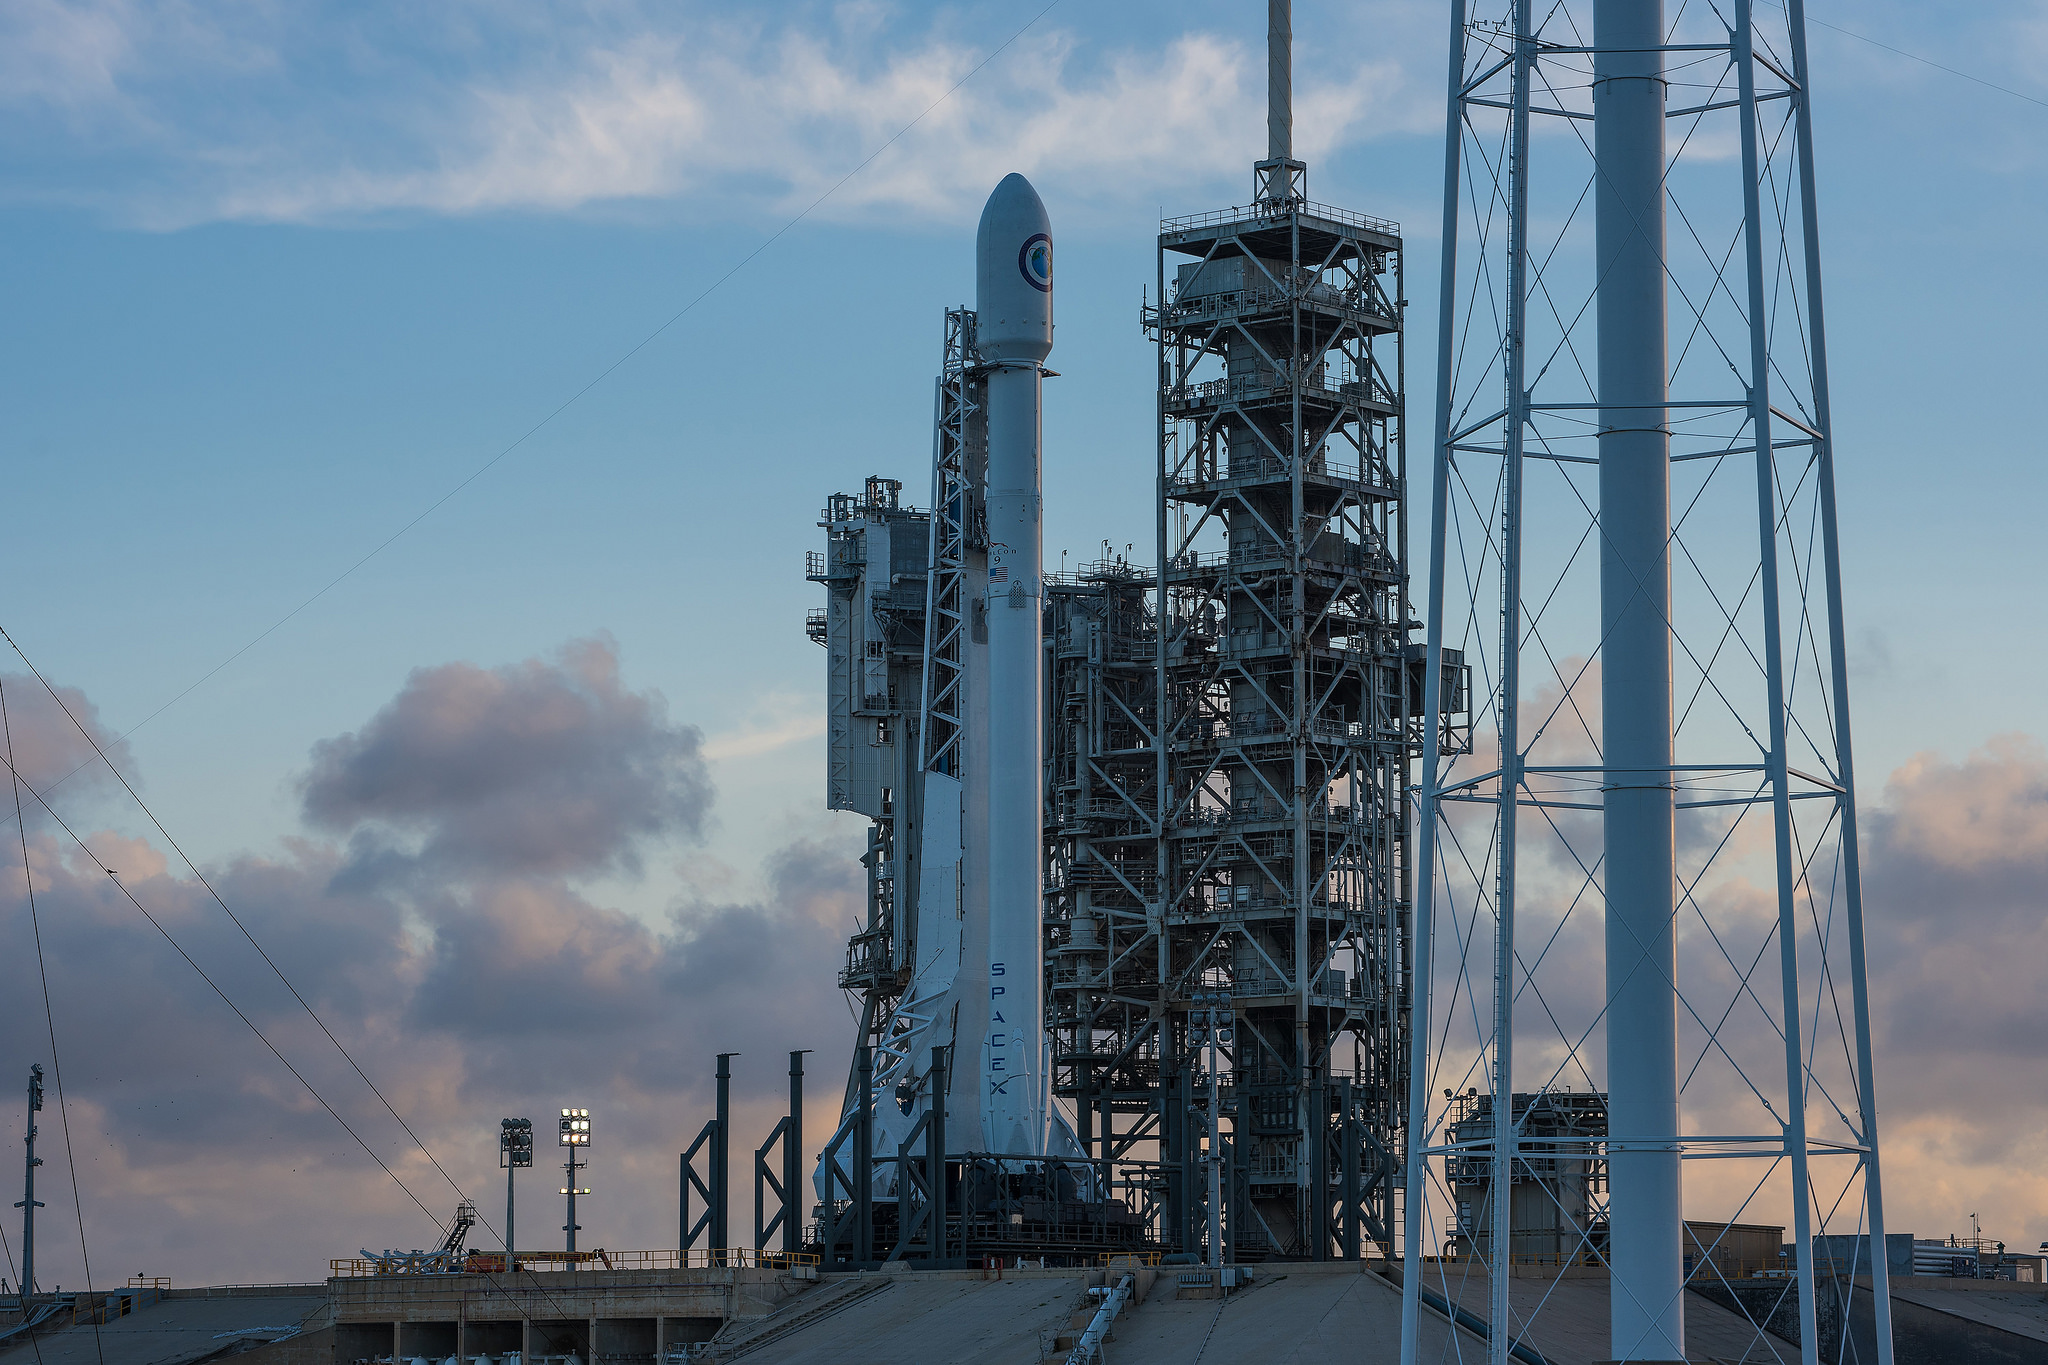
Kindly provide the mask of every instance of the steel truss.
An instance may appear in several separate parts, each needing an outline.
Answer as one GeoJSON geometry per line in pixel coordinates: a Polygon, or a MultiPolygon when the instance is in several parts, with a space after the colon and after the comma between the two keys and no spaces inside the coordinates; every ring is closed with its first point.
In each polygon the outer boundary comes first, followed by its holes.
{"type": "MultiPolygon", "coordinates": [[[[1415,1363],[1424,1299],[1447,1300],[1489,1319],[1488,1359],[1501,1364],[1539,1329],[1552,1281],[1524,1266],[1516,1279],[1510,1193],[1562,1159],[1608,1162],[1649,1151],[1683,1155],[1693,1216],[1756,1222],[1789,1213],[1801,1346],[1756,1333],[1751,1355],[1819,1360],[1818,1300],[1833,1296],[1839,1322],[1863,1316],[1880,1365],[1892,1354],[1882,1202],[1873,1086],[1803,4],[1753,13],[1751,0],[1685,5],[1659,45],[1598,45],[1594,0],[1503,4],[1482,20],[1453,0],[1426,650],[1432,664],[1469,660],[1476,671],[1471,741],[1429,728],[1418,790],[1418,885],[1401,1360],[1415,1363]],[[1522,1119],[1552,1093],[1609,1091],[1600,1057],[1610,1000],[1586,969],[1616,951],[1600,813],[1644,786],[1670,792],[1677,857],[1665,962],[1640,949],[1676,997],[1679,1131],[1523,1139],[1522,1119]],[[1669,463],[1667,635],[1672,750],[1668,769],[1622,771],[1603,756],[1602,670],[1617,658],[1602,618],[1601,567],[1624,528],[1601,522],[1604,439],[1626,431],[1662,434],[1669,463]],[[1613,203],[1607,151],[1595,158],[1595,77],[1611,80],[1616,56],[1654,63],[1669,150],[1650,174],[1662,292],[1670,312],[1665,402],[1603,407],[1595,325],[1614,246],[1595,244],[1596,203],[1613,203]],[[1484,1245],[1483,1262],[1428,1240],[1456,1219],[1445,1171],[1489,1197],[1464,1245],[1484,1245]],[[1815,1237],[1862,1235],[1852,1274],[1872,1277],[1860,1299],[1839,1270],[1816,1283],[1815,1237]]],[[[1606,1235],[1624,1200],[1618,1169],[1608,1199],[1585,1197],[1565,1260],[1609,1267],[1617,1301],[1634,1281],[1610,1263],[1606,1235]]],[[[1421,713],[1440,711],[1444,669],[1430,667],[1421,713]]],[[[1618,1338],[1615,1356],[1668,1355],[1618,1338]]]]}
{"type": "Polygon", "coordinates": [[[1221,1097],[1228,1173],[1222,1233],[1233,1258],[1357,1256],[1364,1242],[1392,1249],[1405,1092],[1410,891],[1403,795],[1419,745],[1419,658],[1411,657],[1405,558],[1401,239],[1394,224],[1307,202],[1302,164],[1279,159],[1258,166],[1251,206],[1161,224],[1158,305],[1143,316],[1159,348],[1159,580],[1154,584],[1153,701],[1123,707],[1125,743],[1153,746],[1155,791],[1136,793],[1136,753],[1111,802],[1130,830],[1157,818],[1153,869],[1115,875],[1101,862],[1084,864],[1127,927],[1124,976],[1100,999],[1130,1021],[1102,1031],[1092,1049],[1159,1068],[1170,1224],[1182,1246],[1197,1246],[1204,1223],[1193,1098],[1208,1089],[1188,1033],[1192,997],[1227,992],[1236,1020],[1221,1097]]]}

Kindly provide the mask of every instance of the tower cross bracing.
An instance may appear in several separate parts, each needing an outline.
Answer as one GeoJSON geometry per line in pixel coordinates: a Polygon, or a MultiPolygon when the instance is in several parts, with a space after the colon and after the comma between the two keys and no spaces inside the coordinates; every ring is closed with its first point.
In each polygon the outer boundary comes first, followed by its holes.
{"type": "MultiPolygon", "coordinates": [[[[1487,1357],[1503,1365],[1539,1319],[1551,1277],[1583,1265],[1608,1271],[1613,1359],[1681,1359],[1687,1283],[1720,1270],[1687,1261],[1683,1219],[1786,1224],[1803,1360],[1816,1365],[1820,1297],[1846,1313],[1844,1271],[1872,1277],[1877,1360],[1892,1359],[1884,1227],[1866,977],[1804,6],[1717,0],[1668,8],[1654,0],[1453,1],[1426,622],[1431,663],[1460,658],[1473,670],[1470,732],[1427,731],[1417,791],[1416,937],[1402,1360],[1414,1362],[1425,1291],[1487,1317],[1487,1357]],[[1572,1095],[1601,1097],[1604,1131],[1531,1134],[1526,1120],[1572,1095]],[[1518,1265],[1530,1191],[1549,1189],[1557,1245],[1518,1265]],[[1597,1162],[1606,1182],[1551,1189],[1538,1167],[1597,1162]],[[1815,1238],[1839,1233],[1856,1250],[1816,1277],[1815,1238]],[[1446,1171],[1486,1206],[1459,1211],[1446,1171]]],[[[1424,668],[1428,714],[1445,674],[1424,668]]]]}

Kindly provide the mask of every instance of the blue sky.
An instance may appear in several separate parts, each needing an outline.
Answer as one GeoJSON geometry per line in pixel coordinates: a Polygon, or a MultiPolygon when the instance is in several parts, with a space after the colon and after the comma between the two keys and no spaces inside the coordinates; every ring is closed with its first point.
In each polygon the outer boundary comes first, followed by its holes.
{"type": "MultiPolygon", "coordinates": [[[[0,387],[23,566],[5,600],[6,625],[47,670],[87,688],[119,731],[153,712],[529,429],[736,263],[1014,31],[1020,10],[994,5],[772,5],[714,19],[699,7],[455,6],[420,15],[376,6],[36,5],[12,8],[1,218],[10,306],[0,329],[0,387]]],[[[352,726],[414,666],[454,658],[508,662],[597,629],[618,637],[628,669],[714,738],[728,824],[811,818],[815,745],[762,746],[813,719],[819,659],[799,634],[814,505],[873,469],[920,481],[938,309],[968,295],[968,229],[986,183],[1012,164],[1038,177],[1062,234],[1058,383],[1050,395],[1049,543],[1082,551],[1147,535],[1148,363],[1135,320],[1156,216],[1239,198],[1259,143],[1257,29],[1236,4],[1057,8],[881,157],[583,398],[358,573],[134,736],[148,780],[204,848],[256,846],[290,828],[279,789],[312,740],[352,726]]],[[[1959,751],[2026,721],[2014,683],[2039,659],[2023,621],[2033,589],[2013,564],[2041,478],[2028,408],[2039,275],[2019,269],[2038,218],[2040,108],[1816,27],[1821,163],[1866,766],[1880,773],[1923,745],[1959,751]]],[[[1417,354],[1427,356],[1440,119],[1436,5],[1301,5],[1301,125],[1317,196],[1401,219],[1410,229],[1417,354]]],[[[1834,12],[1814,14],[2025,91],[2048,33],[2038,6],[1988,4],[1957,25],[1897,4],[1834,12]]]]}
{"type": "MultiPolygon", "coordinates": [[[[638,877],[593,867],[581,891],[653,923],[682,899],[774,895],[767,859],[798,838],[842,847],[854,831],[821,812],[821,652],[802,636],[816,508],[872,471],[901,477],[921,503],[940,310],[971,295],[971,228],[986,190],[1011,168],[1033,176],[1053,216],[1061,266],[1047,433],[1048,551],[1150,546],[1151,357],[1137,327],[1158,216],[1241,201],[1263,142],[1262,6],[1251,1],[1057,6],[901,139],[552,420],[527,434],[769,238],[1008,38],[1036,4],[327,4],[20,0],[0,10],[0,418],[9,559],[0,622],[52,680],[81,690],[128,742],[146,797],[202,865],[304,837],[299,785],[316,742],[363,728],[419,667],[512,665],[598,635],[614,642],[627,688],[662,693],[674,723],[698,727],[715,794],[702,833],[650,848],[638,877]],[[517,447],[342,582],[159,715],[162,708],[516,441],[517,447]]],[[[2036,397],[2048,300],[2036,259],[2047,196],[2048,5],[1997,0],[1964,11],[1815,0],[1810,15],[2025,93],[2019,99],[1818,26],[1812,39],[1861,764],[1872,789],[1922,749],[1958,762],[1999,733],[2041,734],[2040,512],[2048,491],[2036,397]]],[[[1445,19],[1435,3],[1299,0],[1296,120],[1315,198],[1400,220],[1408,230],[1415,355],[1431,354],[1445,19]]],[[[88,825],[139,834],[137,815],[83,782],[74,796],[88,825]]],[[[1414,364],[1410,401],[1426,411],[1428,368],[1414,364]]]]}

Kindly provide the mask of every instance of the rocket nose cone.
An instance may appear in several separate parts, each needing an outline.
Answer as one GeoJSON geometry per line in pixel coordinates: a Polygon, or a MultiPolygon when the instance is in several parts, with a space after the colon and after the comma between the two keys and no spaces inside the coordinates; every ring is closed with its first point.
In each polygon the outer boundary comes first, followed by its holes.
{"type": "Polygon", "coordinates": [[[977,290],[978,340],[982,353],[990,359],[1043,360],[1051,348],[1051,306],[1053,251],[1048,214],[1036,190],[1022,174],[1010,173],[998,184],[985,205],[977,235],[977,290]]]}
{"type": "Polygon", "coordinates": [[[1042,224],[1047,216],[1042,201],[1028,179],[1019,173],[1012,172],[1003,179],[992,192],[985,205],[981,221],[981,230],[985,235],[993,222],[1020,217],[1036,217],[1042,224]]]}

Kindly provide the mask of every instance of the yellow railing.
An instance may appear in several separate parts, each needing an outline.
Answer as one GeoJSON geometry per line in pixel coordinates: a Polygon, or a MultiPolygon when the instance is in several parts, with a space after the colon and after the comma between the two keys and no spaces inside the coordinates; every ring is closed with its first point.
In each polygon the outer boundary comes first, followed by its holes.
{"type": "Polygon", "coordinates": [[[80,1294],[72,1301],[71,1324],[106,1324],[157,1302],[168,1285],[168,1277],[136,1283],[132,1280],[129,1287],[119,1291],[111,1291],[89,1297],[80,1294]]]}
{"type": "Polygon", "coordinates": [[[1099,1253],[1099,1263],[1108,1268],[1147,1267],[1158,1267],[1163,1253],[1158,1251],[1141,1253],[1115,1252],[1099,1253]]]}
{"type": "MultiPolygon", "coordinates": [[[[734,1268],[783,1270],[822,1264],[820,1255],[745,1248],[688,1250],[610,1251],[601,1248],[588,1251],[547,1251],[519,1252],[514,1259],[519,1270],[532,1272],[594,1268],[617,1271],[734,1268]]],[[[357,1257],[330,1259],[330,1278],[374,1277],[383,1274],[375,1260],[357,1257]]],[[[502,1274],[505,1259],[502,1253],[478,1253],[468,1260],[462,1273],[502,1274]]]]}

